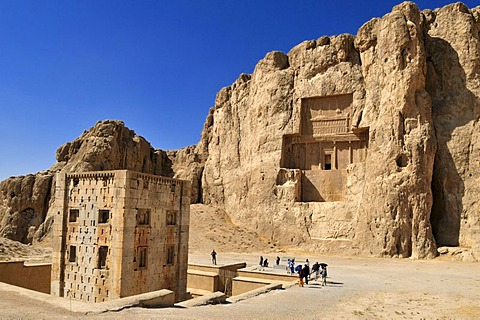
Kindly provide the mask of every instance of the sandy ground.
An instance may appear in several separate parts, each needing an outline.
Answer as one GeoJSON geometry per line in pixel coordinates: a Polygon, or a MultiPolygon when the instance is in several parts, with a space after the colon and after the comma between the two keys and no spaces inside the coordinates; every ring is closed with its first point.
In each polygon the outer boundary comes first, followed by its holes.
{"type": "MultiPolygon", "coordinates": [[[[480,319],[480,264],[437,259],[430,260],[391,259],[321,256],[299,252],[284,252],[273,244],[260,240],[255,233],[246,231],[234,225],[220,211],[202,206],[192,206],[192,212],[189,262],[194,263],[210,263],[209,252],[214,248],[218,253],[217,260],[219,264],[244,261],[251,265],[257,265],[260,254],[268,258],[272,264],[278,254],[283,259],[295,256],[297,261],[307,258],[312,262],[326,262],[329,266],[329,275],[326,288],[314,281],[302,288],[296,286],[263,294],[234,304],[214,305],[184,309],[180,308],[149,309],[133,308],[100,314],[81,314],[68,312],[68,301],[65,302],[65,309],[51,306],[16,292],[0,290],[0,319],[75,319],[79,318],[108,319],[291,319],[480,319]]],[[[46,249],[20,245],[2,240],[0,244],[0,259],[6,260],[16,256],[34,255],[34,261],[48,256],[46,249]]]]}
{"type": "Polygon", "coordinates": [[[34,246],[24,244],[4,238],[0,237],[0,261],[16,261],[25,260],[29,262],[51,262],[51,255],[52,251],[51,246],[47,247],[43,244],[34,246]]]}

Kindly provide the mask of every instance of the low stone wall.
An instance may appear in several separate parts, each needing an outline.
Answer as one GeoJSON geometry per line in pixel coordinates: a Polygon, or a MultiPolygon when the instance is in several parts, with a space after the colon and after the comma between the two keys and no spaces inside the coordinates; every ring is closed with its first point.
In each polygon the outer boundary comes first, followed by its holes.
{"type": "Polygon", "coordinates": [[[44,264],[33,264],[25,265],[23,261],[16,261],[12,262],[0,262],[0,281],[9,284],[40,292],[50,294],[51,270],[51,264],[46,263],[44,264]]]}
{"type": "MultiPolygon", "coordinates": [[[[226,301],[230,303],[235,303],[244,300],[249,299],[258,295],[266,293],[270,291],[275,290],[282,289],[283,287],[282,283],[276,282],[270,284],[264,285],[256,289],[250,290],[248,289],[252,289],[249,287],[246,289],[250,291],[248,291],[244,293],[240,293],[228,298],[227,299],[226,301]]],[[[234,283],[234,291],[235,289],[235,281],[234,283]]]]}
{"type": "Polygon", "coordinates": [[[215,265],[195,264],[189,263],[188,266],[188,270],[196,270],[200,271],[213,272],[219,274],[220,270],[233,271],[246,267],[246,263],[244,262],[240,262],[242,263],[235,263],[224,265],[215,265]]]}
{"type": "Polygon", "coordinates": [[[96,307],[92,307],[92,312],[103,312],[115,310],[121,310],[128,307],[172,307],[175,302],[175,292],[165,289],[150,292],[112,300],[96,304],[92,304],[96,307]]]}
{"type": "Polygon", "coordinates": [[[189,264],[187,274],[187,287],[190,289],[197,289],[206,290],[212,292],[218,291],[224,293],[228,296],[232,296],[232,279],[237,276],[238,269],[245,268],[247,263],[243,262],[242,263],[238,263],[223,265],[213,265],[189,264]],[[209,288],[213,286],[213,290],[209,288]]]}
{"type": "Polygon", "coordinates": [[[271,281],[266,280],[257,278],[243,277],[237,277],[233,279],[232,288],[232,296],[236,296],[259,288],[264,287],[272,283],[271,282],[271,281]]]}
{"type": "Polygon", "coordinates": [[[209,292],[215,292],[219,286],[219,276],[217,273],[197,270],[191,270],[189,269],[187,273],[187,287],[194,289],[205,290],[209,292]]]}
{"type": "Polygon", "coordinates": [[[246,262],[219,266],[212,265],[189,264],[187,283],[188,289],[193,296],[198,296],[197,291],[202,292],[222,292],[231,297],[241,295],[251,291],[260,290],[261,292],[264,288],[269,287],[274,284],[271,288],[284,287],[297,279],[297,277],[292,275],[275,273],[266,271],[257,271],[250,268],[246,268],[246,262]]]}
{"type": "Polygon", "coordinates": [[[214,293],[210,293],[185,301],[175,304],[176,307],[180,307],[184,308],[201,306],[205,305],[214,304],[218,304],[225,303],[227,297],[224,293],[218,292],[212,292],[214,293]]]}
{"type": "Polygon", "coordinates": [[[267,281],[269,282],[267,283],[278,282],[287,283],[297,280],[297,275],[281,274],[271,273],[262,271],[242,270],[238,270],[237,274],[239,278],[240,277],[244,277],[260,279],[267,281]]]}
{"type": "MultiPolygon", "coordinates": [[[[278,274],[263,272],[242,270],[246,265],[246,263],[237,263],[220,266],[216,266],[189,264],[187,279],[189,289],[193,291],[214,292],[222,292],[229,296],[235,296],[253,290],[258,289],[274,282],[288,283],[297,278],[295,276],[278,274]]],[[[0,262],[0,281],[8,284],[48,294],[50,294],[51,270],[51,264],[31,264],[25,265],[23,261],[17,261],[15,262],[0,262]]],[[[169,301],[170,296],[162,294],[160,305],[168,305],[172,302],[169,301]]]]}

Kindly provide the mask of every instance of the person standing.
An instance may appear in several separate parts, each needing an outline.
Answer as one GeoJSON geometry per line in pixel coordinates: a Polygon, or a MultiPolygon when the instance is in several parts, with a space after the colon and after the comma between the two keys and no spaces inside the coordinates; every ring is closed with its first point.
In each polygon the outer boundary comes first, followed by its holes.
{"type": "Polygon", "coordinates": [[[319,277],[320,270],[320,266],[318,262],[316,262],[312,267],[311,274],[315,273],[315,279],[316,281],[319,277]]]}
{"type": "Polygon", "coordinates": [[[262,268],[263,266],[264,260],[263,256],[260,256],[259,266],[260,265],[262,268]]]}
{"type": "Polygon", "coordinates": [[[303,273],[302,266],[300,265],[298,265],[296,269],[298,273],[298,282],[300,288],[300,286],[302,287],[304,286],[303,279],[303,273]]]}
{"type": "Polygon", "coordinates": [[[305,264],[303,270],[303,276],[305,279],[305,284],[308,285],[308,282],[310,274],[310,269],[308,265],[309,264],[305,264]]]}
{"type": "Polygon", "coordinates": [[[326,286],[326,282],[327,272],[326,266],[322,266],[321,274],[322,280],[321,279],[322,286],[326,286]]]}
{"type": "Polygon", "coordinates": [[[212,264],[215,265],[217,264],[216,259],[217,254],[214,249],[211,253],[212,264]]]}
{"type": "Polygon", "coordinates": [[[277,256],[276,261],[276,265],[279,266],[280,262],[280,258],[281,257],[277,256]]]}

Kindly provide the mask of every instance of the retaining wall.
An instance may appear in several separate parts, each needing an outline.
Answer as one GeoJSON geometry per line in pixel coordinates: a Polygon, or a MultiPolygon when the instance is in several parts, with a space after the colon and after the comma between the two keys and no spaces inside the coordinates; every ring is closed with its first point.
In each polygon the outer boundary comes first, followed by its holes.
{"type": "Polygon", "coordinates": [[[51,272],[51,264],[47,263],[39,264],[31,264],[25,265],[23,261],[15,261],[9,262],[0,262],[0,281],[9,284],[44,293],[50,294],[51,272]]]}

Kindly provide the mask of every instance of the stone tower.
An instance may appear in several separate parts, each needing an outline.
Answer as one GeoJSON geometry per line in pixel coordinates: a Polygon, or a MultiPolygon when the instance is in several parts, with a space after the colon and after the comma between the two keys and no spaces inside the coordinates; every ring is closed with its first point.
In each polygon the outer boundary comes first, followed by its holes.
{"type": "Polygon", "coordinates": [[[190,182],[186,181],[126,170],[117,170],[68,174],[60,173],[56,175],[55,210],[52,277],[51,291],[53,295],[89,302],[100,302],[162,289],[168,289],[175,292],[176,300],[181,300],[186,293],[190,192],[190,182]]]}

